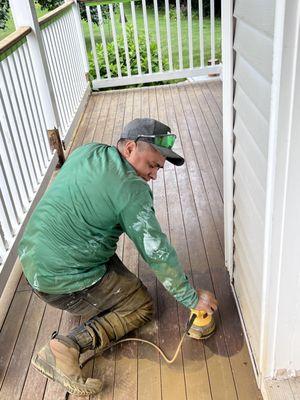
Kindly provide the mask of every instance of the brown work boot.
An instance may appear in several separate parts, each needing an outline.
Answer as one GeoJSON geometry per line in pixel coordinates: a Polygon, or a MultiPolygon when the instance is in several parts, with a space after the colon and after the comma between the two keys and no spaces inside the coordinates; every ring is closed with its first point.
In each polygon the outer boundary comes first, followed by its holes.
{"type": "Polygon", "coordinates": [[[80,354],[79,347],[68,338],[58,335],[46,345],[33,357],[32,362],[33,366],[40,372],[48,378],[60,383],[69,393],[79,396],[93,395],[99,393],[102,387],[102,383],[99,379],[87,378],[87,379],[83,377],[82,372],[79,366],[79,356],[80,354]]]}

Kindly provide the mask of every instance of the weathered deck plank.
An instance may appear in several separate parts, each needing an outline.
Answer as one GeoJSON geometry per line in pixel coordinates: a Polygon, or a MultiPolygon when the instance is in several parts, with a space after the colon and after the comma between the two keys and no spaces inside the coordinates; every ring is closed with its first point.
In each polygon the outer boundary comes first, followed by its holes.
{"type": "MultiPolygon", "coordinates": [[[[168,218],[170,227],[172,243],[176,249],[180,260],[185,269],[185,272],[192,282],[194,281],[188,243],[188,238],[184,222],[184,212],[190,209],[190,203],[181,203],[180,188],[178,180],[179,176],[186,173],[186,164],[179,169],[175,168],[165,171],[165,184],[167,196],[168,212],[168,218]]],[[[184,371],[186,386],[186,395],[188,399],[195,399],[200,398],[207,399],[211,399],[209,380],[207,371],[203,343],[190,339],[186,339],[183,346],[184,371]]],[[[179,153],[183,154],[182,143],[183,137],[178,126],[170,89],[166,88],[164,91],[164,99],[167,112],[168,123],[173,130],[179,133],[178,149],[179,153]]],[[[179,318],[181,331],[181,335],[184,331],[189,312],[183,307],[179,306],[179,318]]]]}
{"type": "MultiPolygon", "coordinates": [[[[180,333],[178,312],[178,308],[175,299],[168,295],[166,291],[160,283],[158,283],[158,308],[159,344],[170,358],[175,352],[180,339],[180,333]],[[172,331],[172,340],[170,340],[170,334],[172,331]]],[[[184,377],[184,367],[181,349],[177,359],[172,365],[168,365],[161,359],[161,373],[162,399],[167,400],[176,398],[179,400],[186,400],[186,387],[184,377]]],[[[160,221],[162,229],[171,241],[172,236],[170,229],[166,188],[165,183],[167,171],[174,172],[174,166],[169,163],[165,163],[164,170],[153,184],[154,196],[154,204],[159,222],[160,221]],[[160,201],[156,201],[158,195],[160,201]]],[[[168,119],[165,104],[163,87],[156,88],[156,93],[158,108],[158,119],[168,125],[168,119]]],[[[176,143],[175,151],[178,149],[178,144],[176,143]]]]}
{"type": "Polygon", "coordinates": [[[0,341],[1,356],[0,357],[0,384],[2,390],[2,385],[6,374],[9,363],[14,351],[15,346],[23,321],[31,296],[31,292],[23,292],[19,293],[16,293],[13,299],[8,313],[4,322],[3,326],[1,330],[0,341]]]}
{"type": "MultiPolygon", "coordinates": [[[[161,400],[161,370],[159,354],[147,345],[139,344],[138,347],[138,399],[150,400],[154,399],[161,400]]],[[[139,277],[147,287],[154,301],[154,318],[148,326],[142,327],[139,331],[139,337],[144,338],[159,346],[157,315],[158,317],[157,286],[156,278],[152,271],[148,268],[143,260],[139,255],[139,277]]],[[[149,117],[157,118],[158,107],[157,103],[155,90],[143,90],[142,105],[143,117],[149,117]]]]}
{"type": "Polygon", "coordinates": [[[45,303],[40,300],[37,296],[31,296],[30,300],[14,350],[7,370],[1,391],[1,395],[5,399],[19,399],[22,393],[22,390],[26,379],[27,373],[29,367],[35,344],[42,320],[45,309],[45,303]]]}
{"type": "MultiPolygon", "coordinates": [[[[213,398],[218,398],[222,394],[224,399],[235,399],[235,393],[234,382],[231,375],[230,365],[227,358],[219,357],[220,353],[224,353],[224,343],[220,335],[220,329],[207,343],[209,345],[215,344],[216,350],[210,354],[206,361],[209,373],[210,387],[212,392],[213,398]]],[[[176,91],[172,91],[174,106],[176,103],[176,110],[174,111],[176,116],[178,129],[181,135],[181,141],[184,148],[187,144],[190,146],[189,151],[184,151],[186,158],[187,166],[189,171],[189,165],[191,159],[196,163],[200,161],[197,153],[193,147],[194,142],[193,138],[196,140],[190,131],[196,127],[192,128],[192,122],[186,117],[182,105],[186,99],[185,98],[181,99],[180,97],[184,92],[182,86],[176,91]]],[[[203,287],[211,290],[213,289],[211,280],[207,280],[207,282],[198,282],[194,285],[197,287],[203,287]]],[[[204,167],[208,175],[205,182],[208,183],[209,175],[211,179],[209,184],[213,185],[212,171],[208,169],[209,165],[207,163],[200,168],[200,171],[204,167]]],[[[203,201],[206,203],[207,211],[210,215],[210,205],[209,200],[205,195],[206,186],[202,191],[203,201]]],[[[199,149],[197,150],[202,152],[201,156],[204,161],[207,156],[204,153],[204,148],[199,149]]],[[[210,347],[206,347],[205,351],[207,356],[210,347]]],[[[211,225],[210,230],[215,230],[215,226],[211,225]]],[[[167,109],[171,110],[171,103],[167,109]]],[[[194,134],[199,133],[195,130],[194,134]]],[[[178,175],[180,175],[180,171],[178,170],[178,175]]],[[[220,260],[224,260],[222,256],[220,260]]],[[[193,224],[195,227],[195,222],[193,224]]]]}
{"type": "MultiPolygon", "coordinates": [[[[124,400],[129,398],[133,400],[137,400],[137,343],[133,342],[129,343],[124,343],[116,347],[116,366],[115,373],[114,396],[114,400],[124,400]]],[[[138,274],[138,253],[129,238],[125,235],[124,240],[124,244],[122,261],[132,273],[138,274]]],[[[124,125],[125,125],[133,119],[140,116],[141,108],[141,91],[135,90],[128,94],[133,97],[129,98],[129,100],[131,107],[125,108],[126,112],[124,116],[123,125],[118,132],[119,135],[124,125]]],[[[136,332],[131,332],[130,337],[136,337],[136,332]]],[[[122,96],[116,95],[120,98],[122,96]]]]}
{"type": "MultiPolygon", "coordinates": [[[[223,239],[222,164],[222,95],[220,82],[213,81],[209,83],[183,84],[105,92],[92,94],[76,134],[67,151],[67,155],[82,144],[94,141],[115,144],[124,125],[134,118],[150,116],[166,122],[178,136],[175,150],[184,155],[187,163],[179,169],[168,163],[153,184],[154,204],[162,227],[175,247],[187,274],[196,288],[201,287],[215,291],[220,304],[216,319],[219,328],[214,336],[205,342],[186,339],[175,363],[170,367],[163,361],[155,350],[143,344],[127,343],[106,352],[86,366],[88,373],[103,380],[105,384],[103,392],[92,400],[153,400],[235,400],[256,400],[260,399],[229,283],[228,275],[224,267],[223,239]]],[[[65,393],[59,385],[45,379],[30,366],[31,354],[44,344],[52,331],[59,328],[61,333],[66,333],[81,320],[45,305],[32,294],[23,278],[20,283],[0,335],[1,356],[0,361],[0,399],[44,400],[63,399],[65,393]]],[[[118,243],[118,253],[130,270],[138,274],[149,289],[155,304],[155,320],[133,334],[159,344],[169,356],[173,355],[184,329],[189,311],[179,305],[168,294],[139,256],[131,241],[123,235],[118,243]]]]}

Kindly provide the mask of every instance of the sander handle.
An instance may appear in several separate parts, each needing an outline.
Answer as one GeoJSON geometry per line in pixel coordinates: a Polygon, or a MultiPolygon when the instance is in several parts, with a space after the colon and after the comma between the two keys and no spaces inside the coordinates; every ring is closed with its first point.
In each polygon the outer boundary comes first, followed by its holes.
{"type": "Polygon", "coordinates": [[[193,313],[187,324],[187,326],[185,331],[187,334],[193,324],[195,319],[197,318],[197,314],[193,313]]]}

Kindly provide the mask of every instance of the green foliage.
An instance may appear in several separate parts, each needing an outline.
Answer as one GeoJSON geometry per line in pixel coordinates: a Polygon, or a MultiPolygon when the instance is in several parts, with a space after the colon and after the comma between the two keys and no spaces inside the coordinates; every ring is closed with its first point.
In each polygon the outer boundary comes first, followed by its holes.
{"type": "MultiPolygon", "coordinates": [[[[170,20],[173,21],[177,21],[177,15],[176,6],[174,5],[170,5],[169,12],[170,20]]],[[[180,19],[182,20],[187,18],[188,14],[188,9],[186,5],[184,4],[183,3],[180,7],[180,19]]],[[[198,16],[199,10],[195,9],[197,10],[192,9],[192,18],[198,18],[198,16]]]]}
{"type": "MultiPolygon", "coordinates": [[[[210,14],[210,0],[203,0],[203,16],[207,18],[210,14]]],[[[221,0],[214,0],[215,2],[215,16],[220,18],[221,14],[221,0]]],[[[180,0],[181,16],[186,12],[187,6],[187,0],[180,0]]],[[[199,0],[191,0],[191,4],[192,10],[193,10],[198,13],[199,4],[199,0]]],[[[157,0],[158,6],[160,10],[165,7],[165,0],[157,0]]],[[[169,0],[169,7],[175,9],[176,5],[176,0],[169,0]]],[[[153,6],[153,0],[147,0],[147,6],[153,6]]],[[[176,15],[174,19],[175,21],[176,17],[176,15]]]]}
{"type": "Polygon", "coordinates": [[[8,0],[0,0],[0,29],[4,29],[7,21],[8,20],[9,6],[8,0]]]}
{"type": "MultiPolygon", "coordinates": [[[[0,29],[5,29],[6,23],[8,19],[9,11],[9,4],[8,0],[0,0],[0,29]]],[[[35,3],[40,5],[42,10],[46,10],[51,11],[64,3],[64,0],[36,0],[35,3]]],[[[96,7],[90,7],[91,14],[91,18],[93,23],[98,23],[98,15],[96,7]]],[[[87,21],[87,17],[86,13],[85,4],[83,3],[79,3],[79,7],[81,16],[81,18],[87,21]]],[[[103,19],[107,18],[109,14],[109,9],[108,5],[103,5],[101,7],[103,19]]]]}
{"type": "Polygon", "coordinates": [[[171,5],[169,9],[169,14],[171,22],[172,21],[176,21],[177,19],[176,7],[173,5],[171,5]]]}
{"type": "MultiPolygon", "coordinates": [[[[36,2],[40,4],[42,9],[46,9],[50,11],[56,8],[60,5],[64,3],[64,0],[37,0],[36,2]]],[[[90,9],[92,22],[94,23],[98,23],[98,15],[96,7],[91,7],[90,9]]],[[[81,16],[81,18],[87,21],[87,17],[85,5],[84,3],[79,3],[78,2],[81,16]]],[[[107,18],[107,17],[109,13],[109,9],[108,5],[102,5],[102,7],[101,7],[103,19],[107,18]]]]}
{"type": "MultiPolygon", "coordinates": [[[[128,23],[126,26],[127,39],[131,70],[132,75],[138,74],[138,70],[136,54],[136,48],[134,38],[134,32],[133,25],[128,23]]],[[[148,66],[146,40],[144,35],[140,35],[138,40],[139,42],[139,48],[141,64],[141,70],[143,74],[149,73],[148,66]]],[[[111,77],[118,77],[117,69],[117,65],[114,44],[113,42],[109,42],[106,47],[108,55],[109,65],[111,73],[111,77]]],[[[121,70],[123,76],[127,76],[126,57],[123,36],[120,33],[117,37],[118,50],[119,54],[121,70]]],[[[96,51],[100,72],[101,78],[107,78],[107,74],[102,43],[98,43],[96,46],[96,51]]],[[[152,72],[159,72],[158,51],[156,43],[152,41],[150,37],[150,49],[152,65],[152,72]]],[[[90,78],[95,80],[96,76],[93,55],[91,51],[88,56],[90,68],[90,78]]],[[[162,63],[163,69],[167,69],[168,65],[167,60],[163,57],[162,63]]]]}
{"type": "MultiPolygon", "coordinates": [[[[9,4],[8,0],[0,0],[0,29],[4,29],[6,25],[8,18],[9,8],[9,4]]],[[[37,0],[34,2],[41,5],[42,10],[46,9],[50,11],[54,9],[60,5],[64,3],[64,0],[37,0]]],[[[169,0],[170,8],[170,16],[171,20],[176,20],[176,10],[175,8],[176,0],[169,0]]],[[[210,12],[210,0],[203,0],[203,16],[209,16],[210,12]]],[[[215,0],[215,15],[220,18],[221,12],[221,0],[215,0]]],[[[91,16],[93,23],[98,23],[98,18],[97,11],[96,7],[91,7],[91,16]]],[[[87,17],[84,3],[79,3],[80,12],[82,19],[87,20],[87,17]]],[[[187,0],[181,0],[181,15],[182,17],[186,16],[187,0]]],[[[103,15],[103,19],[107,18],[109,14],[109,10],[108,5],[102,5],[101,9],[103,15]]],[[[192,0],[192,8],[197,14],[198,10],[198,0],[192,0]]],[[[160,9],[164,7],[165,3],[165,0],[158,0],[158,5],[160,9]]],[[[153,0],[147,0],[147,6],[153,6],[153,0]]],[[[136,3],[137,8],[141,6],[139,2],[136,3]]]]}
{"type": "Polygon", "coordinates": [[[64,3],[64,0],[37,0],[39,1],[35,1],[35,3],[39,3],[41,6],[42,11],[44,9],[51,11],[53,10],[64,3]]]}

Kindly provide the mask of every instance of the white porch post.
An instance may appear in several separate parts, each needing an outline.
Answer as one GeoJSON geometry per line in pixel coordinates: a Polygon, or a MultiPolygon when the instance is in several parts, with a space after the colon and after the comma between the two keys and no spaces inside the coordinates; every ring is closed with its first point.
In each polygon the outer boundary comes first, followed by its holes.
{"type": "Polygon", "coordinates": [[[231,280],[233,273],[233,0],[222,0],[221,4],[222,8],[222,63],[223,85],[223,155],[224,168],[223,172],[224,176],[224,229],[225,251],[225,264],[229,272],[231,280]]]}
{"type": "Polygon", "coordinates": [[[265,232],[263,294],[261,329],[261,342],[259,366],[262,380],[262,391],[265,377],[286,377],[293,376],[300,367],[299,337],[300,333],[300,278],[299,269],[300,249],[299,245],[300,239],[299,227],[300,209],[299,197],[300,193],[300,173],[299,150],[300,142],[299,138],[300,122],[299,110],[300,104],[300,79],[299,75],[300,61],[300,2],[285,1],[277,1],[276,6],[274,29],[273,70],[269,143],[265,232]]]}
{"type": "Polygon", "coordinates": [[[39,93],[45,117],[46,125],[48,130],[52,130],[56,128],[60,129],[59,122],[59,116],[55,100],[45,53],[42,41],[39,24],[37,18],[33,0],[9,0],[10,5],[14,21],[16,28],[23,26],[29,26],[32,28],[32,32],[27,37],[28,44],[30,52],[39,93]]]}

